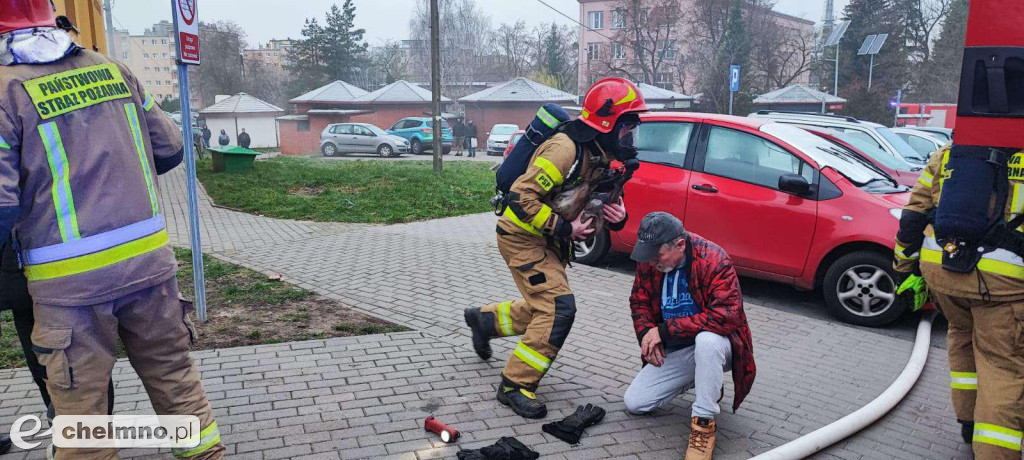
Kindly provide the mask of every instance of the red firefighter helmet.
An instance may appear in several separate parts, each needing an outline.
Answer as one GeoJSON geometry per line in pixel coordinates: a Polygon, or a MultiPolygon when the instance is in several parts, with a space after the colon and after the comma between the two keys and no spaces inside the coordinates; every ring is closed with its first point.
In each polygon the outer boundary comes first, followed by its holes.
{"type": "Polygon", "coordinates": [[[0,0],[0,20],[0,35],[16,30],[37,27],[54,27],[56,23],[53,3],[49,0],[0,0]]]}
{"type": "Polygon", "coordinates": [[[617,120],[624,113],[644,112],[648,110],[645,100],[636,85],[625,79],[617,77],[601,79],[589,89],[584,97],[582,105],[582,111],[579,119],[585,124],[595,129],[601,133],[608,133],[612,131],[617,120]]]}
{"type": "Polygon", "coordinates": [[[1003,0],[970,0],[965,53],[962,71],[954,138],[955,144],[993,147],[1024,148],[1024,34],[1020,34],[1020,22],[1024,14],[1024,2],[1007,2],[1003,0]]]}

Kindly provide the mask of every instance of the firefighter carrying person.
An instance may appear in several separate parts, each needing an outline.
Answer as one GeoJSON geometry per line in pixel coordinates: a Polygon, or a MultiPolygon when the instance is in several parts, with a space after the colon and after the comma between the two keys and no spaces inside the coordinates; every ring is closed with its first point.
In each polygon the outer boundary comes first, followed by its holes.
{"type": "Polygon", "coordinates": [[[643,97],[633,83],[621,78],[606,78],[595,83],[584,96],[581,116],[563,125],[563,129],[536,148],[525,172],[511,185],[506,208],[497,225],[498,248],[523,298],[465,310],[465,319],[472,332],[473,348],[483,360],[491,357],[490,338],[522,336],[503,370],[497,393],[497,400],[525,418],[542,418],[547,414],[546,406],[537,400],[535,393],[539,382],[549,369],[570,332],[577,310],[574,295],[568,284],[565,268],[571,256],[571,241],[586,240],[594,231],[594,220],[603,218],[611,230],[618,230],[624,226],[628,214],[621,200],[604,205],[600,215],[592,218],[579,210],[593,197],[578,193],[564,209],[554,204],[555,199],[593,181],[606,171],[613,160],[624,161],[635,159],[632,131],[640,122],[639,113],[648,110],[643,97]]]}
{"type": "Polygon", "coordinates": [[[1024,118],[1024,40],[1019,33],[1019,19],[1024,16],[1024,4],[989,0],[973,0],[970,5],[965,59],[953,143],[932,154],[913,191],[908,205],[903,209],[896,241],[895,268],[902,276],[899,291],[917,310],[927,303],[929,295],[949,321],[947,344],[949,359],[952,403],[966,443],[972,443],[976,459],[1020,460],[1024,414],[1024,234],[1021,225],[1024,221],[1024,118]]]}
{"type": "MultiPolygon", "coordinates": [[[[33,350],[46,370],[46,385],[57,415],[106,415],[107,391],[120,337],[158,415],[195,415],[201,422],[201,439],[197,447],[172,450],[175,456],[185,458],[222,458],[225,450],[196,366],[188,355],[196,334],[188,316],[192,306],[180,299],[175,279],[176,266],[157,195],[157,177],[181,163],[183,154],[181,133],[127,67],[76,45],[65,31],[57,28],[50,0],[0,0],[0,159],[0,239],[6,240],[12,228],[16,231],[29,290],[34,302],[33,350]]],[[[56,449],[57,459],[117,459],[115,449],[56,449]]]]}

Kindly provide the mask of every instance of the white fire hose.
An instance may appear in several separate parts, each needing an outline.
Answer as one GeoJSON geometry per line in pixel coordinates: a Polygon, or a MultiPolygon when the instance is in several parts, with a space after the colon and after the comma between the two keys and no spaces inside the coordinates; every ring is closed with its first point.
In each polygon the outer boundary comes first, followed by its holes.
{"type": "Polygon", "coordinates": [[[789,460],[802,459],[820,451],[829,446],[854,434],[880,419],[896,406],[909,392],[918,379],[926,364],[930,343],[932,323],[937,313],[933,311],[924,315],[919,322],[916,339],[910,359],[904,369],[894,382],[884,392],[862,408],[830,424],[753,458],[757,460],[789,460]]]}

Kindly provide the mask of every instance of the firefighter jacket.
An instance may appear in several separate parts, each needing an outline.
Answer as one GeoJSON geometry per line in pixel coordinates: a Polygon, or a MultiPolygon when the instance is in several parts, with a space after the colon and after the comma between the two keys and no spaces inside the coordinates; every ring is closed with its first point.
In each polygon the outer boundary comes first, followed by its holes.
{"type": "MultiPolygon", "coordinates": [[[[581,160],[577,162],[577,145],[565,133],[558,133],[540,145],[536,150],[525,173],[516,180],[510,188],[508,205],[498,223],[498,228],[507,233],[527,234],[537,237],[549,237],[559,240],[568,240],[572,232],[571,222],[578,217],[578,211],[573,215],[561,215],[552,208],[552,199],[562,191],[581,184],[589,183],[610,165],[611,157],[593,143],[581,149],[581,160]],[[594,148],[597,153],[590,153],[594,148]]],[[[575,198],[581,202],[572,208],[581,209],[590,196],[583,194],[575,198]]],[[[624,222],[608,226],[613,230],[620,230],[624,222]]]]}
{"type": "Polygon", "coordinates": [[[752,336],[745,314],[739,281],[731,260],[725,251],[717,245],[694,233],[688,233],[687,239],[686,257],[684,267],[689,267],[689,290],[693,299],[701,308],[701,312],[691,316],[666,320],[662,319],[661,298],[664,274],[649,263],[638,263],[629,302],[635,331],[639,343],[650,329],[657,328],[664,344],[681,339],[694,339],[701,331],[708,331],[729,339],[732,351],[732,372],[734,388],[733,411],[738,408],[752,388],[756,374],[752,336]]]}
{"type": "Polygon", "coordinates": [[[37,302],[57,306],[94,305],[160,284],[174,276],[176,268],[157,194],[157,174],[181,162],[182,137],[180,132],[126,67],[94,52],[83,50],[49,64],[7,66],[0,73],[0,207],[17,207],[19,216],[15,225],[30,293],[37,302]]]}
{"type": "MultiPolygon", "coordinates": [[[[894,268],[898,271],[908,273],[919,270],[928,283],[928,288],[950,296],[977,300],[1012,301],[1024,299],[1024,261],[1021,256],[1005,249],[998,249],[983,256],[975,270],[969,273],[955,273],[942,268],[942,249],[935,239],[930,217],[938,207],[944,180],[953,172],[946,169],[951,148],[947,145],[931,155],[927,164],[913,189],[909,203],[903,210],[900,229],[896,239],[894,268]]],[[[1009,159],[1009,177],[1010,183],[1004,216],[1008,222],[1024,212],[1024,152],[1018,152],[1009,159]]],[[[994,207],[997,199],[993,196],[989,207],[994,207]]],[[[994,210],[990,209],[990,215],[995,215],[994,210]]]]}

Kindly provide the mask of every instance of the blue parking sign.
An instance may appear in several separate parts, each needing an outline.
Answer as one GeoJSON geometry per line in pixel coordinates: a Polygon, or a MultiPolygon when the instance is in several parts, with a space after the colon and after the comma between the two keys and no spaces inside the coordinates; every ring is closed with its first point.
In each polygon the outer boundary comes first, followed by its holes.
{"type": "Polygon", "coordinates": [[[740,81],[740,73],[741,67],[733,64],[730,68],[730,91],[735,92],[739,91],[740,81]]]}

